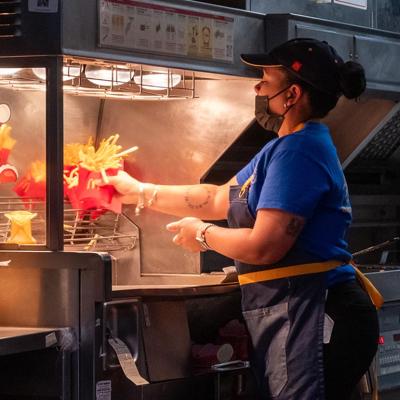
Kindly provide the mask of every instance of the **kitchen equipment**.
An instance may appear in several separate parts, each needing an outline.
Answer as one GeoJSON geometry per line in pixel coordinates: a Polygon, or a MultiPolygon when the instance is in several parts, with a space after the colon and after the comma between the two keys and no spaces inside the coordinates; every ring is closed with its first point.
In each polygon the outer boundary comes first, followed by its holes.
{"type": "MultiPolygon", "coordinates": [[[[400,77],[396,62],[399,39],[398,31],[377,30],[383,24],[373,24],[371,9],[353,11],[338,19],[342,4],[313,4],[314,17],[287,14],[273,15],[257,1],[244,10],[190,1],[79,0],[38,2],[13,0],[0,3],[0,103],[10,106],[13,134],[18,140],[9,160],[23,174],[29,162],[46,160],[46,197],[17,199],[10,183],[0,185],[0,327],[69,329],[78,342],[64,353],[54,345],[47,351],[29,355],[22,337],[18,355],[0,363],[0,371],[18,377],[21,362],[26,364],[23,383],[10,379],[0,381],[0,394],[83,399],[106,398],[187,398],[195,393],[201,398],[224,396],[223,371],[198,374],[191,369],[190,354],[191,342],[206,344],[231,320],[240,319],[240,297],[237,283],[221,284],[225,279],[224,261],[210,253],[201,257],[176,250],[164,226],[173,219],[145,209],[136,217],[133,207],[125,207],[122,214],[102,213],[97,219],[63,201],[63,143],[86,142],[92,134],[97,142],[117,132],[124,148],[138,145],[139,150],[126,161],[126,170],[145,182],[186,184],[200,181],[220,183],[230,178],[273,135],[260,130],[253,118],[253,89],[258,73],[240,63],[240,52],[257,53],[287,39],[304,35],[330,41],[344,58],[359,60],[367,66],[368,94],[358,103],[343,101],[327,119],[349,180],[355,218],[349,240],[352,249],[364,248],[398,234],[398,142],[396,138],[400,77]],[[38,243],[20,246],[6,242],[10,232],[6,213],[23,210],[38,214],[32,221],[32,233],[38,243]],[[135,374],[126,376],[110,343],[117,338],[125,344],[121,354],[131,354],[135,374]],[[41,366],[57,366],[53,375],[40,374],[41,366]],[[329,20],[322,20],[321,7],[330,7],[329,20]],[[362,15],[362,26],[349,24],[348,15],[357,23],[362,15]],[[137,374],[150,383],[138,385],[137,374]]],[[[397,332],[397,270],[368,274],[387,297],[382,316],[391,315],[382,332],[397,332]]],[[[255,397],[246,363],[225,381],[232,395],[242,399],[255,397]]],[[[385,369],[380,376],[383,389],[396,390],[397,371],[385,369]]],[[[397,252],[387,252],[385,266],[396,265],[397,252]]],[[[362,259],[362,266],[377,265],[376,258],[362,259]]]]}

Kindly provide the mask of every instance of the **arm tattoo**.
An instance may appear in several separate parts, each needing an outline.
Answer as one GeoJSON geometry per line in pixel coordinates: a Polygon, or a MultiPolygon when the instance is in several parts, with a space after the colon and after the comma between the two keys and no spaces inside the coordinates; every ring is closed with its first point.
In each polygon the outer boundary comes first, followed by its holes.
{"type": "Polygon", "coordinates": [[[199,209],[207,205],[209,202],[211,198],[211,192],[208,188],[203,186],[204,187],[192,187],[187,190],[184,198],[189,208],[194,209],[199,209]]]}
{"type": "Polygon", "coordinates": [[[298,233],[299,234],[302,229],[304,225],[304,221],[302,219],[297,217],[293,217],[288,224],[286,229],[286,233],[291,236],[293,237],[297,237],[298,233]]]}

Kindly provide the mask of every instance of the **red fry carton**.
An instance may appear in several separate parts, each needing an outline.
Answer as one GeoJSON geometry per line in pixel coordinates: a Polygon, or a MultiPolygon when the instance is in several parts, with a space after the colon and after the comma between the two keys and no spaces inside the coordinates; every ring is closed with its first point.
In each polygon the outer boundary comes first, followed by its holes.
{"type": "MultiPolygon", "coordinates": [[[[102,176],[100,172],[90,171],[80,165],[78,170],[79,182],[75,192],[78,205],[79,208],[85,211],[94,209],[95,210],[109,210],[120,214],[122,210],[122,204],[116,195],[115,197],[116,191],[112,185],[98,186],[96,185],[96,181],[102,180],[102,176]]],[[[106,175],[111,176],[116,176],[119,170],[118,168],[114,168],[105,170],[106,175]]]]}

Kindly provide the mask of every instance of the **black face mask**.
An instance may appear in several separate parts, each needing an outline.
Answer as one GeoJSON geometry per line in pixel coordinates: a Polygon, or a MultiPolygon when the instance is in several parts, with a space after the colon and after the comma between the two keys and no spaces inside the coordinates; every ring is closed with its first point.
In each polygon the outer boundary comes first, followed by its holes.
{"type": "Polygon", "coordinates": [[[255,116],[258,123],[265,129],[271,131],[278,132],[283,122],[285,114],[288,112],[291,106],[287,108],[283,114],[276,114],[270,111],[269,106],[269,102],[289,88],[289,86],[270,97],[266,96],[255,96],[255,116]]]}

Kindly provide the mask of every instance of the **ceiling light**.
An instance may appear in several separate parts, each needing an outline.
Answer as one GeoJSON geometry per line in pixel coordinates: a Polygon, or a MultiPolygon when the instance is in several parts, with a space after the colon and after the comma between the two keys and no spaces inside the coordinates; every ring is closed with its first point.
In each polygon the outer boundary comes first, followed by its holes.
{"type": "MultiPolygon", "coordinates": [[[[63,69],[63,82],[68,81],[74,79],[75,77],[79,77],[80,73],[80,67],[78,66],[64,66],[63,69]]],[[[32,68],[33,73],[41,80],[44,81],[46,80],[46,69],[44,68],[32,68]]]]}
{"type": "Polygon", "coordinates": [[[119,68],[101,68],[93,66],[87,65],[85,71],[86,78],[92,83],[99,86],[105,86],[109,87],[114,86],[118,86],[128,82],[132,79],[133,75],[133,71],[127,69],[119,68]]]}
{"type": "Polygon", "coordinates": [[[154,73],[144,74],[140,76],[134,76],[134,82],[138,85],[147,90],[163,90],[177,86],[181,80],[181,74],[154,73]]]}
{"type": "Polygon", "coordinates": [[[0,68],[0,76],[10,76],[16,73],[22,69],[20,68],[0,68]]]}

